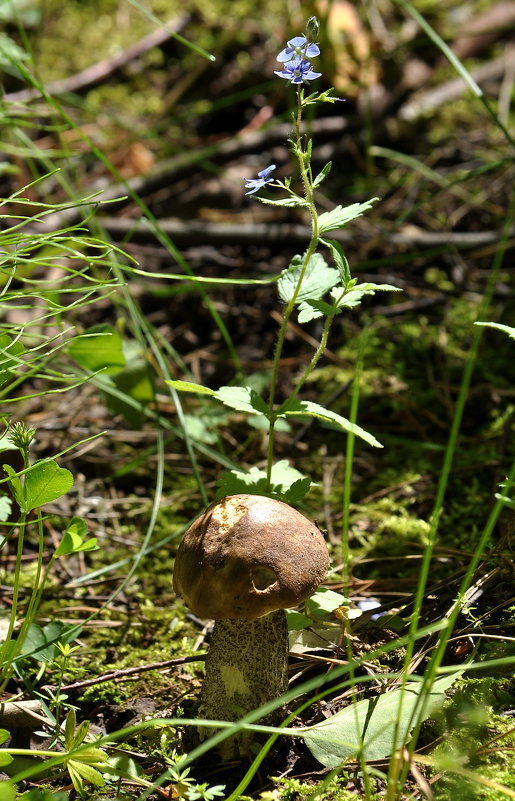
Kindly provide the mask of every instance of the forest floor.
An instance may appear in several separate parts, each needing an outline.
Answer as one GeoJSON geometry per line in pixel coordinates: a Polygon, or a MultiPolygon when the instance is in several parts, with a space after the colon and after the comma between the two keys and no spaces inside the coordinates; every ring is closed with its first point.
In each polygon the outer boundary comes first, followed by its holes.
{"type": "MultiPolygon", "coordinates": [[[[294,90],[274,75],[277,53],[313,13],[320,17],[320,90],[332,86],[347,102],[322,105],[310,121],[313,169],[334,165],[316,198],[322,211],[378,197],[372,209],[339,234],[354,277],[401,288],[402,293],[378,293],[337,318],[322,359],[303,388],[303,397],[349,417],[359,364],[358,423],[385,447],[355,442],[349,508],[345,508],[346,436],[327,423],[295,421],[277,430],[275,456],[313,480],[298,508],[325,532],[332,566],[324,587],[344,603],[327,600],[308,609],[307,630],[322,637],[322,647],[291,631],[290,688],[319,677],[326,696],[307,706],[294,725],[310,725],[381,689],[381,676],[405,669],[406,640],[427,549],[431,548],[430,570],[421,600],[419,629],[430,628],[416,641],[408,672],[421,677],[438,642],[437,623],[451,615],[470,562],[477,561],[441,663],[463,669],[439,713],[425,721],[401,791],[387,795],[388,760],[350,761],[334,770],[320,764],[300,738],[279,738],[237,796],[273,801],[375,799],[499,800],[514,796],[513,500],[493,517],[514,457],[515,343],[500,330],[473,326],[477,320],[514,325],[513,141],[510,137],[515,56],[508,40],[515,23],[515,3],[419,4],[425,21],[446,40],[470,80],[464,79],[403,3],[360,10],[341,0],[324,7],[305,2],[280,13],[268,2],[198,2],[187,9],[156,1],[143,10],[134,3],[49,1],[23,4],[5,26],[15,51],[7,56],[2,107],[6,146],[0,177],[2,197],[10,200],[2,229],[45,204],[44,242],[39,225],[29,219],[19,263],[9,240],[2,245],[2,353],[19,340],[25,349],[1,376],[2,417],[36,428],[30,460],[54,459],[74,475],[73,488],[45,505],[41,526],[30,516],[21,557],[19,528],[0,551],[0,577],[5,627],[16,602],[23,621],[42,573],[71,518],[82,518],[100,547],[53,561],[28,638],[1,700],[38,700],[40,716],[63,720],[71,707],[99,738],[135,726],[110,752],[128,771],[95,789],[86,783],[85,798],[142,798],[142,776],[154,798],[215,798],[217,785],[226,799],[239,785],[249,765],[223,764],[209,751],[183,775],[173,772],[189,741],[181,726],[139,727],[148,719],[195,718],[212,623],[193,616],[171,589],[175,553],[184,530],[221,488],[234,486],[230,471],[265,466],[267,439],[260,422],[188,393],[178,401],[165,380],[182,379],[212,388],[245,382],[261,392],[269,378],[281,312],[274,280],[310,240],[305,210],[262,205],[244,194],[244,180],[274,162],[281,177],[298,178],[288,143],[294,90]],[[329,671],[355,658],[376,684],[329,685],[329,671]],[[80,334],[108,332],[115,349],[94,354],[80,334]],[[217,58],[214,62],[187,47],[149,18],[150,14],[217,58]],[[375,620],[358,605],[373,598],[387,615],[375,620]],[[55,646],[68,638],[78,650],[64,656],[55,646]],[[38,78],[34,89],[23,78],[24,69],[38,78]]],[[[293,317],[288,327],[277,393],[286,398],[321,339],[320,320],[300,326],[293,317]]],[[[28,776],[35,758],[20,755],[4,769],[30,801],[76,793],[66,773],[28,776]]],[[[11,730],[10,748],[44,749],[53,738],[40,722],[11,730]]],[[[3,463],[21,471],[20,454],[3,442],[3,463]]]]}

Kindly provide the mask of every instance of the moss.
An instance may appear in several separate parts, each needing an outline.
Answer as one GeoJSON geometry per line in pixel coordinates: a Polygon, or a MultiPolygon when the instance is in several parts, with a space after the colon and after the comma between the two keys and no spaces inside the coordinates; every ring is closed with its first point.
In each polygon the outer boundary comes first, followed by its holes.
{"type": "MultiPolygon", "coordinates": [[[[339,775],[335,775],[332,771],[326,778],[317,783],[305,781],[294,778],[274,778],[275,789],[264,792],[258,796],[259,801],[355,801],[359,796],[355,789],[349,790],[344,786],[350,784],[349,777],[345,771],[339,771],[339,775]]],[[[374,779],[370,778],[371,791],[374,793],[370,800],[377,798],[376,793],[378,784],[374,779]]],[[[242,801],[247,798],[242,795],[242,801]]]]}

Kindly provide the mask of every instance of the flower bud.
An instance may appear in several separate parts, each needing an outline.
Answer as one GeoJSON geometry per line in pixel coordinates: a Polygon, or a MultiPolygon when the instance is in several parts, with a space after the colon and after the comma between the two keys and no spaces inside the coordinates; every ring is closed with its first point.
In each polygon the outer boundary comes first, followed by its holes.
{"type": "Polygon", "coordinates": [[[316,17],[312,16],[308,21],[306,27],[306,37],[309,39],[316,39],[319,29],[319,23],[316,17]]]}

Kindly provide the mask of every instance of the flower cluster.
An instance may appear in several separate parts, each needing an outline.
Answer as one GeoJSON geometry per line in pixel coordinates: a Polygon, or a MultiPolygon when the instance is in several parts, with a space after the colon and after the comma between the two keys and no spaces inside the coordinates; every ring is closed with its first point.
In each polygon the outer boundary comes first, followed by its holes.
{"type": "Polygon", "coordinates": [[[283,70],[279,71],[274,71],[276,75],[289,81],[293,84],[299,84],[321,77],[321,73],[313,71],[311,63],[308,59],[312,58],[320,54],[320,49],[315,43],[311,43],[303,36],[297,36],[287,42],[287,47],[282,50],[277,57],[278,61],[284,64],[283,70]]]}

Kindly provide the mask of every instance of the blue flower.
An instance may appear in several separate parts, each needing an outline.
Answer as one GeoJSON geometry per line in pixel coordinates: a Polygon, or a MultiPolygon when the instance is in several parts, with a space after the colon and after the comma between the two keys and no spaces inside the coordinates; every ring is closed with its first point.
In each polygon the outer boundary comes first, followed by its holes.
{"type": "Polygon", "coordinates": [[[276,59],[282,63],[288,62],[298,57],[305,59],[308,58],[312,58],[319,55],[320,53],[319,47],[315,44],[311,43],[306,46],[306,38],[303,36],[298,36],[288,41],[286,48],[281,51],[276,59]]]}
{"type": "Polygon", "coordinates": [[[298,84],[321,77],[321,73],[313,72],[310,62],[300,57],[298,57],[285,64],[283,71],[274,71],[276,75],[289,81],[293,84],[298,84]]]}
{"type": "Polygon", "coordinates": [[[268,175],[276,168],[276,164],[272,164],[258,173],[258,179],[251,179],[245,178],[245,188],[251,190],[245,193],[247,196],[256,192],[264,186],[274,180],[273,178],[268,178],[268,175]]]}

